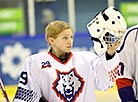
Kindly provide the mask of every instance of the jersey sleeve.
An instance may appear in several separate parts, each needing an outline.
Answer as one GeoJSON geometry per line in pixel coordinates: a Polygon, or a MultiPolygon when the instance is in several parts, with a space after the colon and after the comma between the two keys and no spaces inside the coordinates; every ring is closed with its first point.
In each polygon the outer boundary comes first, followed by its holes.
{"type": "Polygon", "coordinates": [[[116,73],[120,70],[119,63],[119,55],[116,53],[114,57],[112,59],[108,60],[106,60],[106,57],[104,53],[102,56],[96,58],[94,65],[95,81],[96,90],[97,89],[103,90],[103,91],[108,89],[112,87],[113,87],[114,84],[118,74],[116,73]]]}
{"type": "Polygon", "coordinates": [[[31,69],[33,68],[33,64],[30,57],[28,58],[26,59],[28,60],[26,60],[24,69],[22,70],[19,78],[18,86],[15,96],[13,100],[13,102],[39,102],[40,96],[41,98],[41,93],[38,83],[37,83],[32,75],[32,73],[33,73],[31,69]]]}
{"type": "Polygon", "coordinates": [[[118,93],[122,102],[132,101],[135,102],[135,98],[134,91],[132,87],[133,83],[133,80],[126,78],[120,78],[116,80],[116,84],[118,89],[118,93]]]}

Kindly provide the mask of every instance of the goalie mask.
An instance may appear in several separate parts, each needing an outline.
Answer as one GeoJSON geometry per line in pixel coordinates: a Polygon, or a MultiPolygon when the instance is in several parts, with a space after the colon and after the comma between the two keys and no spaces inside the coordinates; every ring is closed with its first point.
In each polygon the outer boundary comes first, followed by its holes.
{"type": "Polygon", "coordinates": [[[125,32],[127,26],[126,25],[125,19],[124,18],[118,10],[112,6],[110,6],[110,7],[98,13],[94,18],[94,19],[87,24],[87,27],[90,34],[94,43],[94,48],[95,52],[99,55],[103,54],[107,49],[107,44],[111,44],[117,41],[121,40],[121,39],[123,36],[125,32]]]}

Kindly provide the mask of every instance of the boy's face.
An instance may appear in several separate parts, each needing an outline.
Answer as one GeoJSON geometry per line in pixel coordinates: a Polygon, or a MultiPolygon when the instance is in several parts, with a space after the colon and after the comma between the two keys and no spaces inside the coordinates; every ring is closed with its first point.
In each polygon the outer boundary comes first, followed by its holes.
{"type": "Polygon", "coordinates": [[[58,38],[53,39],[52,45],[51,46],[54,51],[56,54],[61,53],[59,54],[63,53],[70,52],[72,48],[73,44],[73,39],[74,35],[71,29],[67,29],[63,31],[56,37],[58,38]]]}

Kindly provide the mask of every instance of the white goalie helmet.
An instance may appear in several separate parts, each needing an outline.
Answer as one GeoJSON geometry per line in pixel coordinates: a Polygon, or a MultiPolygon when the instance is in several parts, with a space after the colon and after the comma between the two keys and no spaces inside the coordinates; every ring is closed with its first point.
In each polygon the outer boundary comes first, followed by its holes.
{"type": "Polygon", "coordinates": [[[123,36],[125,32],[127,27],[126,22],[123,16],[122,15],[115,7],[111,6],[107,8],[97,14],[94,18],[94,19],[90,21],[87,25],[88,30],[91,36],[94,43],[94,48],[95,52],[99,55],[103,54],[107,49],[107,44],[110,44],[115,42],[119,40],[121,40],[121,39],[123,36]]]}

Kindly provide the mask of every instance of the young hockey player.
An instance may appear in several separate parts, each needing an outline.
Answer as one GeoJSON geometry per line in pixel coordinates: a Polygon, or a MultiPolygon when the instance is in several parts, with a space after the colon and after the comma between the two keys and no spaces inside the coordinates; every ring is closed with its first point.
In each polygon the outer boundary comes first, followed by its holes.
{"type": "MultiPolygon", "coordinates": [[[[112,87],[116,78],[118,74],[114,71],[118,70],[120,70],[120,67],[116,66],[119,62],[119,57],[117,53],[116,54],[116,50],[120,44],[120,41],[116,41],[112,43],[108,44],[107,51],[105,51],[102,55],[98,56],[94,53],[86,51],[82,52],[74,52],[71,50],[73,46],[73,40],[74,34],[72,29],[67,23],[63,21],[58,20],[50,23],[46,28],[46,39],[48,43],[50,48],[48,52],[46,52],[35,54],[30,56],[26,59],[26,63],[21,73],[18,86],[18,89],[15,96],[13,101],[16,102],[38,102],[40,98],[40,97],[44,96],[43,97],[50,102],[96,102],[96,99],[94,91],[96,89],[102,90],[106,90],[112,87]]],[[[106,11],[111,10],[112,13],[116,12],[115,10],[110,8],[109,10],[108,7],[106,11]]],[[[102,19],[104,18],[100,18],[98,19],[102,19]]]]}
{"type": "Polygon", "coordinates": [[[138,61],[138,25],[137,25],[130,27],[126,32],[122,45],[121,45],[119,50],[118,51],[120,55],[120,59],[122,64],[122,68],[123,67],[128,71],[127,75],[125,72],[124,75],[122,78],[117,79],[116,83],[118,88],[118,92],[122,102],[138,102],[138,63],[137,65],[138,61]]]}

